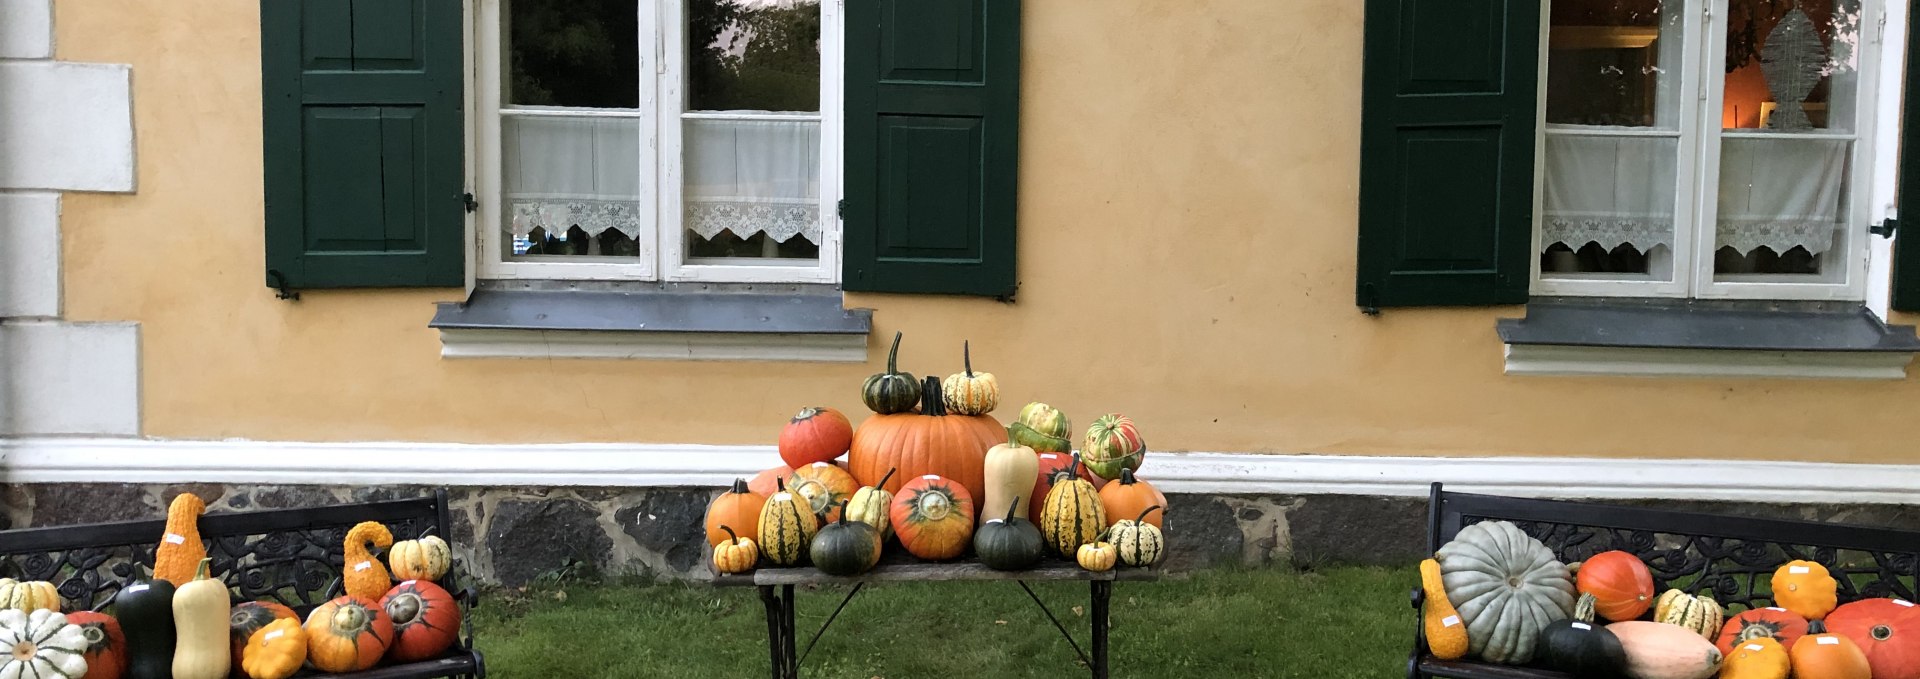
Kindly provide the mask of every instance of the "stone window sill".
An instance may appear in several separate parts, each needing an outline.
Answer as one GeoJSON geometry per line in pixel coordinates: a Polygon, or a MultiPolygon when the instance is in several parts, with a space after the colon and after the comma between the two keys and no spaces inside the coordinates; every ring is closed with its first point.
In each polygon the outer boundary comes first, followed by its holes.
{"type": "Polygon", "coordinates": [[[1913,326],[1889,325],[1858,303],[1824,303],[1584,298],[1548,298],[1531,301],[1524,318],[1498,320],[1497,329],[1506,349],[1506,375],[1714,377],[1842,379],[1902,379],[1920,344],[1913,326]]]}
{"type": "Polygon", "coordinates": [[[440,333],[443,359],[485,358],[795,361],[802,362],[866,362],[871,311],[842,309],[839,293],[828,287],[783,286],[773,289],[659,286],[640,288],[553,289],[521,285],[518,289],[490,286],[478,288],[465,302],[441,303],[430,325],[440,333]]]}

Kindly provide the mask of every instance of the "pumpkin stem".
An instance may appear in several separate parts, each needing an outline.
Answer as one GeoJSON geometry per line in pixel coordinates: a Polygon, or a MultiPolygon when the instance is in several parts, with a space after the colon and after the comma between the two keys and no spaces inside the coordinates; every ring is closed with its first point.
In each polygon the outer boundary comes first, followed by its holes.
{"type": "Polygon", "coordinates": [[[1138,518],[1134,521],[1137,523],[1143,523],[1146,516],[1155,511],[1163,508],[1159,505],[1153,505],[1142,511],[1138,518]]]}
{"type": "Polygon", "coordinates": [[[841,500],[838,504],[842,512],[838,522],[839,523],[844,525],[850,522],[848,508],[850,500],[841,500]]]}
{"type": "Polygon", "coordinates": [[[963,367],[965,374],[968,378],[972,378],[973,374],[971,370],[970,359],[970,347],[968,341],[963,340],[963,367]]]}
{"type": "Polygon", "coordinates": [[[882,478],[879,483],[875,485],[875,488],[884,489],[887,483],[890,479],[897,471],[897,467],[889,469],[887,473],[882,478]]]}
{"type": "Polygon", "coordinates": [[[776,476],[776,484],[777,492],[785,492],[787,489],[783,477],[776,476]]]}
{"type": "Polygon", "coordinates": [[[209,578],[210,558],[202,558],[197,565],[194,580],[203,580],[209,578]]]}
{"type": "Polygon", "coordinates": [[[903,333],[901,331],[897,331],[888,355],[887,370],[887,374],[897,374],[897,353],[903,333]]]}
{"type": "Polygon", "coordinates": [[[1137,481],[1131,469],[1128,469],[1123,467],[1119,481],[1123,485],[1134,485],[1137,481]]]}
{"type": "Polygon", "coordinates": [[[1014,519],[1017,508],[1020,501],[1019,497],[1015,496],[1006,517],[1005,521],[1009,523],[1014,519]]]}
{"type": "Polygon", "coordinates": [[[943,416],[947,415],[942,397],[941,384],[939,378],[930,376],[925,379],[922,399],[923,415],[934,416],[943,416]]]}
{"type": "Polygon", "coordinates": [[[1807,634],[1816,635],[1828,633],[1823,620],[1813,620],[1809,622],[1807,634]]]}
{"type": "Polygon", "coordinates": [[[1068,469],[1068,475],[1070,479],[1078,476],[1081,466],[1081,457],[1079,453],[1073,453],[1071,456],[1072,462],[1068,469]]]}
{"type": "Polygon", "coordinates": [[[737,494],[745,494],[750,492],[746,480],[742,478],[736,478],[733,484],[730,492],[737,494]]]}
{"type": "Polygon", "coordinates": [[[738,545],[740,539],[735,531],[728,525],[723,524],[721,527],[729,536],[729,544],[738,545]]]}

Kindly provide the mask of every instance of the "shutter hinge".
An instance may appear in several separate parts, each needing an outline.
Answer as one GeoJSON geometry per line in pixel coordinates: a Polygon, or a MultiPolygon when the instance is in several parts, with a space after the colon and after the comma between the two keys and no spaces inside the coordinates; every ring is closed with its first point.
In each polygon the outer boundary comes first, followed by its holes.
{"type": "Polygon", "coordinates": [[[270,281],[269,287],[277,290],[276,298],[281,300],[298,301],[301,293],[288,287],[286,278],[283,273],[276,269],[268,269],[266,273],[270,281]]]}
{"type": "Polygon", "coordinates": [[[464,208],[467,213],[474,213],[477,209],[477,201],[473,193],[467,192],[462,195],[464,208]]]}
{"type": "Polygon", "coordinates": [[[1870,225],[1868,233],[1880,236],[1884,238],[1892,238],[1897,230],[1898,224],[1898,219],[1893,217],[1888,217],[1878,224],[1870,225]]]}
{"type": "Polygon", "coordinates": [[[838,199],[836,209],[837,210],[836,217],[844,219],[846,204],[846,199],[838,199]]]}
{"type": "Polygon", "coordinates": [[[1360,306],[1363,313],[1370,316],[1379,316],[1381,312],[1378,303],[1378,295],[1375,283],[1368,282],[1361,285],[1359,297],[1360,306]]]}

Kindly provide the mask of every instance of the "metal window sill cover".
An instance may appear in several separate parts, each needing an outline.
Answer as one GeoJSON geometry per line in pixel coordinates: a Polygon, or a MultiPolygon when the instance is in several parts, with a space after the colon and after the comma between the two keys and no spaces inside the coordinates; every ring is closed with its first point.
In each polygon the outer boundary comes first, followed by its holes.
{"type": "Polygon", "coordinates": [[[606,290],[506,290],[477,289],[465,303],[441,303],[429,326],[439,331],[443,358],[537,358],[865,362],[872,311],[842,309],[840,295],[809,292],[752,293],[669,290],[614,291],[606,290]]]}

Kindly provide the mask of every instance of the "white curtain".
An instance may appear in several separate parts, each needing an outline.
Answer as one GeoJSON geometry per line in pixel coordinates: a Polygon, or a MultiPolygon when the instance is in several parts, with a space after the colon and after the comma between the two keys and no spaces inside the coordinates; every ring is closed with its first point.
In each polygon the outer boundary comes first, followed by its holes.
{"type": "Polygon", "coordinates": [[[689,119],[685,126],[684,226],[688,230],[710,240],[726,230],[743,239],[762,232],[775,242],[786,242],[797,235],[815,244],[820,243],[820,123],[816,120],[737,120],[689,119]]]}
{"type": "Polygon", "coordinates": [[[554,236],[562,236],[575,225],[594,237],[611,228],[637,239],[642,225],[651,221],[651,206],[641,205],[640,156],[642,141],[639,118],[534,116],[504,116],[502,121],[503,187],[508,205],[509,229],[515,236],[525,236],[538,226],[554,236]]]}
{"type": "Polygon", "coordinates": [[[1764,245],[1781,254],[1798,245],[1817,255],[1833,247],[1840,217],[1850,141],[1839,139],[1810,139],[1787,134],[1774,134],[1760,137],[1723,138],[1722,145],[1716,247],[1731,246],[1742,254],[1764,245]]]}

